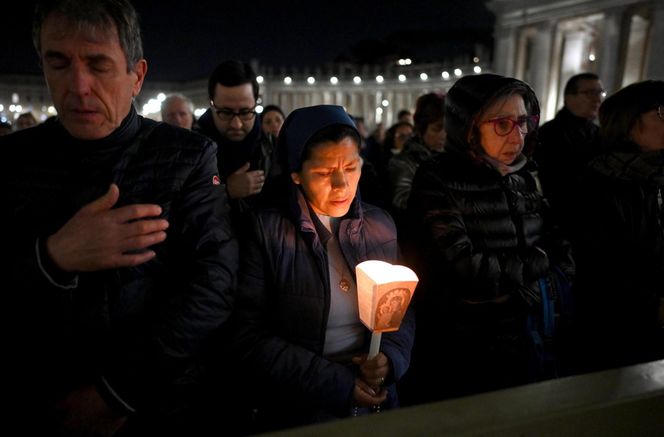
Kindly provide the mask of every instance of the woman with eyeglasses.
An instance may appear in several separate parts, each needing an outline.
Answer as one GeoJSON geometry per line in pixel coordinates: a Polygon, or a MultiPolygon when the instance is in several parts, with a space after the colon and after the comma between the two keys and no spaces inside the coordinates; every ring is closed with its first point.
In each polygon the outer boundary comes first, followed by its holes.
{"type": "Polygon", "coordinates": [[[601,154],[591,161],[586,173],[581,193],[583,207],[578,216],[580,241],[575,251],[578,262],[578,280],[575,284],[578,296],[579,321],[583,323],[583,345],[578,349],[587,358],[585,370],[595,370],[628,365],[664,358],[664,237],[662,199],[664,188],[664,81],[649,80],[627,86],[606,99],[599,109],[601,154]]]}
{"type": "Polygon", "coordinates": [[[545,201],[539,190],[531,162],[523,153],[524,147],[535,139],[540,111],[538,101],[531,87],[519,80],[492,74],[465,76],[457,81],[447,93],[445,106],[446,152],[422,164],[415,177],[408,207],[418,236],[417,270],[420,277],[417,298],[418,338],[411,368],[416,401],[428,401],[507,387],[547,378],[556,374],[554,355],[550,344],[555,337],[550,294],[556,292],[550,284],[558,282],[565,286],[573,271],[573,263],[565,243],[556,237],[546,217],[545,201]]]}

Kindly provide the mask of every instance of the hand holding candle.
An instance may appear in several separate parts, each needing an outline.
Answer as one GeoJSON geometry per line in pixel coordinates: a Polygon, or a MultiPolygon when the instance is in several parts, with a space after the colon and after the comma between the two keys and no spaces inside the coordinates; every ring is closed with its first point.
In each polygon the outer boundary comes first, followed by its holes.
{"type": "Polygon", "coordinates": [[[364,381],[377,392],[381,389],[390,374],[391,369],[391,365],[386,355],[379,352],[375,357],[370,358],[366,355],[353,358],[353,363],[359,366],[359,375],[363,381],[364,381]]]}
{"type": "MultiPolygon", "coordinates": [[[[375,392],[385,393],[383,386],[390,370],[388,357],[379,352],[382,332],[397,331],[405,314],[418,281],[416,274],[408,267],[390,264],[382,261],[370,260],[361,263],[356,266],[356,271],[358,294],[358,304],[361,322],[372,331],[370,347],[368,355],[354,362],[360,365],[360,373],[363,381],[369,384],[375,392]]],[[[374,411],[380,411],[379,403],[374,403],[374,411]]]]}
{"type": "MultiPolygon", "coordinates": [[[[384,388],[377,392],[365,381],[360,378],[356,378],[353,393],[353,403],[356,408],[369,408],[378,405],[386,400],[388,392],[384,388]]],[[[357,411],[352,414],[357,416],[357,411]]]]}
{"type": "Polygon", "coordinates": [[[372,359],[368,359],[367,354],[353,358],[353,363],[358,365],[359,373],[355,383],[354,394],[354,404],[358,407],[372,407],[375,411],[379,411],[376,407],[386,400],[388,392],[384,385],[384,383],[391,371],[389,360],[386,355],[380,353],[372,359]]]}

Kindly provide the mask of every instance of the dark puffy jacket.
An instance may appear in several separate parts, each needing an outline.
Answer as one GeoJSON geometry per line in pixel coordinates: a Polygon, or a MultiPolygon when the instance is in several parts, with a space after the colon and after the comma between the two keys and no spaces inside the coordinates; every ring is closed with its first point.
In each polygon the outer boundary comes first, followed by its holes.
{"type": "MultiPolygon", "coordinates": [[[[420,293],[415,295],[418,320],[418,350],[412,367],[421,366],[423,388],[440,396],[457,396],[516,385],[552,375],[534,351],[539,351],[532,332],[540,333],[538,324],[526,330],[527,322],[543,312],[540,282],[552,276],[554,266],[560,266],[569,276],[574,272],[569,247],[555,232],[555,228],[546,216],[546,202],[539,190],[533,173],[534,167],[523,155],[502,173],[484,157],[476,126],[479,111],[500,91],[512,90],[522,96],[529,113],[539,114],[538,104],[533,91],[524,83],[512,78],[488,74],[463,77],[447,93],[445,120],[447,139],[445,152],[421,164],[415,176],[409,202],[412,228],[418,233],[417,271],[420,277],[420,293]],[[442,362],[431,354],[437,346],[449,351],[449,359],[442,362]]],[[[523,140],[526,146],[537,132],[532,130],[523,140]]],[[[569,279],[561,274],[559,279],[569,279]]]]}
{"type": "Polygon", "coordinates": [[[412,264],[418,250],[414,234],[415,229],[409,223],[408,201],[411,191],[414,177],[420,164],[435,155],[439,154],[421,143],[419,139],[415,138],[408,141],[401,153],[394,156],[388,161],[388,179],[390,191],[390,202],[389,209],[397,227],[400,246],[405,263],[412,264]]]}
{"type": "Polygon", "coordinates": [[[400,213],[406,210],[414,176],[419,165],[430,157],[435,153],[430,149],[416,140],[410,140],[405,146],[403,151],[399,154],[392,157],[388,162],[388,176],[391,192],[392,208],[396,211],[400,213]]]}
{"type": "MultiPolygon", "coordinates": [[[[414,180],[409,206],[414,228],[420,231],[420,240],[425,253],[420,253],[423,273],[432,273],[437,293],[444,293],[456,301],[491,301],[520,296],[538,280],[549,273],[551,262],[562,264],[571,273],[572,263],[567,246],[552,233],[553,225],[544,220],[546,205],[533,174],[534,166],[529,162],[504,176],[481,157],[482,150],[473,127],[478,112],[498,91],[512,87],[518,89],[528,109],[537,115],[540,111],[535,94],[527,84],[515,79],[491,74],[463,77],[447,94],[445,119],[447,135],[446,152],[422,164],[414,180]]],[[[536,134],[534,130],[524,138],[526,148],[536,134]]]]}
{"type": "Polygon", "coordinates": [[[270,177],[280,173],[280,169],[276,154],[275,138],[263,132],[260,126],[260,121],[256,119],[253,129],[249,132],[243,141],[238,142],[230,141],[221,136],[214,123],[212,111],[208,109],[198,120],[200,133],[213,140],[217,145],[217,164],[222,182],[246,162],[250,163],[250,171],[261,170],[265,172],[266,177],[270,177]]]}
{"type": "Polygon", "coordinates": [[[281,170],[277,152],[276,140],[273,136],[265,133],[260,126],[260,122],[257,118],[253,128],[242,141],[237,142],[229,140],[221,136],[214,123],[212,111],[208,109],[199,119],[199,132],[211,139],[217,144],[217,163],[221,180],[225,184],[228,177],[246,163],[250,163],[249,171],[262,170],[267,178],[260,193],[238,199],[229,199],[232,210],[232,218],[234,225],[239,226],[242,222],[244,213],[263,205],[271,205],[274,200],[280,197],[284,187],[281,178],[281,170]]]}
{"type": "Polygon", "coordinates": [[[0,144],[12,164],[3,172],[2,195],[8,210],[11,231],[6,248],[12,255],[6,285],[11,291],[12,321],[18,329],[12,339],[16,348],[12,354],[20,375],[24,376],[21,392],[30,394],[31,411],[36,411],[79,385],[96,383],[101,391],[112,390],[116,397],[138,411],[160,410],[176,392],[183,393],[191,375],[187,375],[207,335],[230,316],[237,263],[237,244],[227,219],[228,209],[224,191],[218,183],[214,143],[202,136],[137,116],[133,110],[122,125],[108,138],[95,141],[80,141],[70,137],[57,120],[50,120],[39,126],[2,138],[0,144]],[[70,289],[57,288],[42,274],[36,254],[36,240],[43,241],[59,229],[82,207],[106,192],[112,180],[119,185],[120,198],[116,206],[137,203],[158,203],[170,225],[166,241],[154,247],[157,256],[149,262],[133,267],[78,273],[78,286],[70,289]],[[147,138],[137,143],[138,136],[148,132],[147,138]]]}
{"type": "Polygon", "coordinates": [[[548,234],[543,217],[545,203],[537,188],[533,175],[525,168],[504,176],[487,164],[448,148],[446,152],[421,165],[416,174],[408,208],[414,218],[413,227],[419,234],[415,268],[420,278],[420,286],[415,298],[418,320],[418,340],[412,368],[416,393],[420,401],[430,401],[447,397],[454,397],[531,382],[551,375],[550,365],[528,353],[533,348],[526,326],[529,314],[538,315],[541,310],[541,292],[538,280],[552,277],[552,266],[557,265],[569,273],[572,267],[568,247],[548,234]],[[432,351],[440,347],[448,357],[441,362],[432,351]]]}
{"type": "MultiPolygon", "coordinates": [[[[253,398],[265,396],[263,406],[269,416],[276,416],[281,422],[280,426],[295,426],[330,417],[343,417],[349,415],[356,371],[353,367],[329,361],[322,356],[330,301],[330,288],[326,250],[319,238],[304,197],[299,190],[295,190],[297,199],[292,205],[292,211],[272,209],[258,212],[251,226],[252,234],[244,249],[237,296],[236,347],[249,384],[258,384],[253,398]]],[[[351,270],[362,261],[373,259],[396,263],[398,252],[394,224],[385,211],[361,202],[356,198],[349,212],[340,222],[339,237],[340,246],[351,270]]],[[[399,331],[382,335],[381,351],[391,359],[394,380],[398,381],[408,368],[414,335],[414,320],[409,310],[399,331]]],[[[388,402],[394,402],[395,387],[391,386],[388,402]]]]}
{"type": "Polygon", "coordinates": [[[428,241],[426,263],[436,270],[441,292],[449,293],[455,300],[476,302],[496,300],[507,296],[518,297],[521,287],[533,286],[534,281],[546,275],[550,267],[542,215],[545,203],[537,189],[536,181],[526,167],[502,177],[494,168],[480,160],[451,150],[421,165],[416,178],[409,206],[423,233],[421,241],[428,241]]]}

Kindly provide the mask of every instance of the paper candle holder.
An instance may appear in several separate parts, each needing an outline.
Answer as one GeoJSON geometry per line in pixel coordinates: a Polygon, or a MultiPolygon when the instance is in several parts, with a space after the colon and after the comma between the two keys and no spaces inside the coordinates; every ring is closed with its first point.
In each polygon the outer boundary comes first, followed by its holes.
{"type": "Polygon", "coordinates": [[[373,332],[386,332],[397,331],[408,307],[418,282],[418,277],[410,268],[400,265],[393,265],[384,261],[370,260],[361,263],[356,266],[356,274],[358,294],[358,303],[360,318],[363,324],[373,332]]]}

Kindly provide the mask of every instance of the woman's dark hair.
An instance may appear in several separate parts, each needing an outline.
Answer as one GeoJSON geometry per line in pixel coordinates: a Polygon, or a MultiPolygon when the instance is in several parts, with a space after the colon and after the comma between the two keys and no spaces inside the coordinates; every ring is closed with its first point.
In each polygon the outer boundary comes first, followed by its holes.
{"type": "Polygon", "coordinates": [[[401,109],[403,110],[399,110],[397,116],[397,120],[399,120],[403,117],[408,116],[412,116],[412,114],[410,110],[406,109],[401,109]]]}
{"type": "Polygon", "coordinates": [[[422,138],[427,128],[430,124],[442,121],[444,117],[445,95],[438,93],[429,93],[420,96],[417,100],[415,112],[413,116],[415,132],[422,138]]]}
{"type": "Polygon", "coordinates": [[[603,150],[638,152],[638,148],[631,140],[631,131],[638,122],[642,114],[652,110],[664,104],[664,81],[656,80],[648,80],[636,83],[623,88],[607,98],[599,108],[600,136],[603,150]]]}
{"type": "Polygon", "coordinates": [[[403,122],[398,122],[394,124],[386,131],[383,145],[383,149],[388,153],[394,146],[396,133],[399,127],[405,126],[414,127],[409,122],[401,121],[403,122]]]}
{"type": "Polygon", "coordinates": [[[312,150],[319,144],[330,141],[337,143],[346,138],[351,138],[359,149],[361,141],[357,130],[349,126],[341,124],[335,124],[324,127],[313,135],[305,144],[302,153],[299,168],[292,171],[298,172],[301,171],[303,162],[311,158],[312,150]]]}
{"type": "Polygon", "coordinates": [[[265,115],[269,112],[277,112],[281,114],[281,116],[285,119],[286,117],[284,113],[280,107],[276,105],[271,104],[266,106],[265,106],[260,116],[261,121],[262,121],[265,115]]]}

